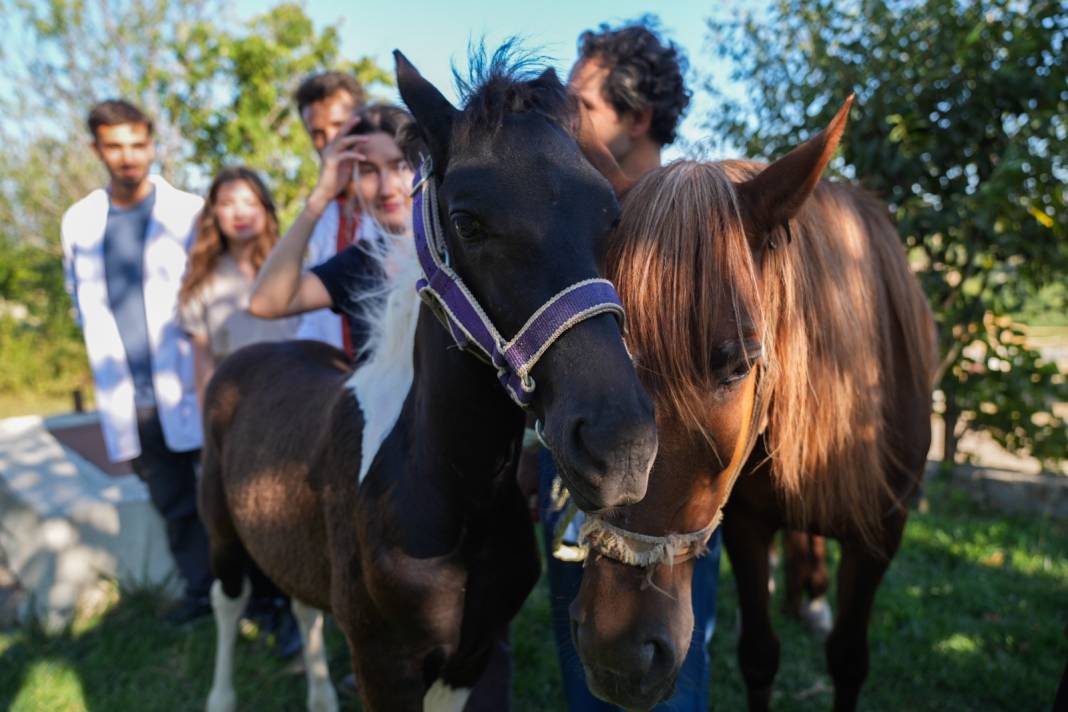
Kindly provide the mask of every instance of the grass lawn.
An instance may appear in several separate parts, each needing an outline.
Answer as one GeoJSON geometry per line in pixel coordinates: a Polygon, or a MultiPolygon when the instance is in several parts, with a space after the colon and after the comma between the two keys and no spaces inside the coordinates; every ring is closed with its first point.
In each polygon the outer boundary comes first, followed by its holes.
{"type": "MultiPolygon", "coordinates": [[[[0,394],[0,418],[28,415],[49,415],[68,412],[72,409],[72,396],[53,396],[33,394],[0,394]]],[[[85,407],[92,408],[91,401],[85,407]]]]}
{"type": "MultiPolygon", "coordinates": [[[[929,487],[930,512],[911,516],[905,541],[879,593],[871,629],[872,669],[861,701],[863,710],[1048,710],[1068,655],[1068,644],[1063,633],[1068,614],[1068,523],[1044,519],[1011,517],[983,511],[940,483],[929,487]]],[[[208,619],[186,631],[175,631],[155,621],[159,599],[150,592],[128,592],[100,614],[80,620],[64,635],[49,637],[31,628],[0,633],[0,709],[15,712],[102,712],[191,710],[201,708],[210,682],[214,643],[213,624],[208,619]]],[[[512,632],[516,669],[515,694],[517,710],[544,712],[564,709],[549,626],[547,592],[543,581],[526,605],[512,632]]],[[[824,666],[822,648],[797,625],[775,614],[783,652],[774,701],[775,710],[825,710],[830,707],[831,685],[824,666]]],[[[250,630],[241,641],[235,678],[241,710],[299,710],[304,700],[303,678],[286,672],[283,664],[272,657],[267,640],[250,630]]],[[[713,644],[712,702],[716,710],[744,709],[744,689],[734,656],[736,595],[725,557],[718,608],[719,626],[713,644]]],[[[339,632],[331,628],[329,637],[334,678],[343,674],[348,657],[339,632]]],[[[343,709],[356,710],[358,705],[346,701],[343,709]]]]}

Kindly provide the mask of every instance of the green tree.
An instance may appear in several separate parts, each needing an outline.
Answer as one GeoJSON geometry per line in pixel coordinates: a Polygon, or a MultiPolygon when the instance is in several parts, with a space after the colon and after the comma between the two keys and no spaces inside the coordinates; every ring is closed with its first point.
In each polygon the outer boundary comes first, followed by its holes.
{"type": "Polygon", "coordinates": [[[19,44],[0,48],[0,110],[5,118],[0,123],[0,364],[0,393],[30,390],[57,395],[89,380],[79,338],[62,285],[58,224],[66,208],[105,181],[105,174],[90,151],[84,118],[89,107],[100,99],[122,96],[142,105],[156,119],[157,166],[168,179],[193,190],[202,190],[220,166],[241,161],[265,174],[286,223],[314,182],[317,168],[313,152],[291,99],[303,76],[326,68],[352,72],[368,86],[388,84],[391,76],[367,58],[352,61],[341,56],[338,26],[317,29],[298,3],[279,4],[246,22],[234,21],[219,0],[86,0],[0,0],[0,27],[7,37],[21,37],[19,44]]]}
{"type": "MultiPolygon", "coordinates": [[[[1047,0],[852,0],[777,0],[765,11],[709,21],[711,46],[732,65],[731,79],[744,87],[740,98],[711,85],[715,103],[705,124],[722,143],[743,147],[748,156],[774,158],[824,126],[849,92],[858,95],[835,169],[886,199],[938,320],[943,360],[939,372],[948,433],[961,424],[987,430],[1003,445],[1051,461],[1066,457],[1068,434],[1064,421],[1053,414],[1053,403],[1068,400],[1064,375],[1027,344],[1026,329],[1011,316],[1046,283],[1064,282],[1068,269],[1066,162],[1068,155],[1068,4],[1047,0]]],[[[948,438],[949,462],[955,451],[955,438],[948,438]]]]}

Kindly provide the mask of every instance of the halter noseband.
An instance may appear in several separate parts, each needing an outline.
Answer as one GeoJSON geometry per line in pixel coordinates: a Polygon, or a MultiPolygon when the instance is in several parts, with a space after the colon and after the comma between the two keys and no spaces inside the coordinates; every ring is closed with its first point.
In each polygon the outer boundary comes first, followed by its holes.
{"type": "Polygon", "coordinates": [[[581,548],[627,565],[646,568],[660,564],[672,565],[703,556],[707,551],[707,542],[722,521],[723,508],[738,477],[764,428],[767,402],[764,380],[759,365],[752,375],[757,381],[754,386],[753,405],[745,433],[736,445],[733,455],[724,472],[727,478],[726,495],[707,526],[694,532],[656,536],[629,531],[611,524],[597,514],[588,514],[579,532],[579,544],[581,548]]]}
{"type": "Polygon", "coordinates": [[[505,340],[462,280],[451,267],[443,228],[439,218],[436,187],[429,158],[416,173],[413,189],[413,227],[416,250],[423,274],[416,287],[421,298],[447,329],[459,348],[473,354],[496,368],[499,380],[511,398],[521,407],[529,408],[536,385],[529,372],[549,348],[562,334],[582,321],[603,313],[611,313],[619,320],[621,329],[625,326],[624,309],[613,285],[606,279],[588,279],[573,284],[559,292],[536,310],[511,340],[505,340]]]}

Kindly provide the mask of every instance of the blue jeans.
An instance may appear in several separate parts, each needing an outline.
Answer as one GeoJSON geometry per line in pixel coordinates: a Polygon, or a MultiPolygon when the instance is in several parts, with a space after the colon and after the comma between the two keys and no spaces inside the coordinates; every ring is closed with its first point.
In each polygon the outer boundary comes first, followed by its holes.
{"type": "MultiPolygon", "coordinates": [[[[554,532],[560,513],[550,511],[549,498],[555,468],[548,450],[539,452],[539,509],[544,529],[544,540],[549,582],[551,618],[566,700],[570,712],[615,712],[618,708],[594,697],[587,688],[583,669],[571,637],[568,608],[579,591],[583,571],[582,564],[555,559],[551,552],[554,532]]],[[[695,561],[692,588],[692,598],[695,626],[692,642],[680,672],[676,690],[672,697],[653,709],[662,712],[706,712],[709,708],[709,682],[710,655],[708,646],[714,632],[720,552],[720,533],[718,529],[710,540],[708,554],[695,561]]]]}

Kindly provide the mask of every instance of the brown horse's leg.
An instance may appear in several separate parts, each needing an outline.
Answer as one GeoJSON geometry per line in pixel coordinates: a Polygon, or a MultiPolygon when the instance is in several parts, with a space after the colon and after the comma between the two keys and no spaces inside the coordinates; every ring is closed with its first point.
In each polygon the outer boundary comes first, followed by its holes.
{"type": "Polygon", "coordinates": [[[772,685],[779,665],[780,643],[772,628],[769,613],[768,576],[769,572],[768,549],[775,532],[774,528],[739,509],[724,517],[723,540],[730,559],[736,582],[742,621],[738,647],[739,662],[747,687],[749,707],[751,711],[767,710],[770,704],[772,685]]]}
{"type": "Polygon", "coordinates": [[[856,709],[861,688],[868,672],[869,658],[867,631],[876,592],[901,539],[905,519],[903,515],[897,521],[886,523],[885,555],[873,551],[859,541],[843,541],[837,578],[838,584],[838,615],[833,629],[826,641],[826,652],[829,670],[835,686],[834,711],[849,712],[856,709]]]}
{"type": "Polygon", "coordinates": [[[808,535],[802,532],[786,530],[783,533],[783,568],[785,588],[785,593],[782,606],[783,613],[792,618],[800,618],[804,592],[811,569],[808,547],[808,535]]]}
{"type": "Polygon", "coordinates": [[[829,573],[826,561],[826,541],[824,537],[803,532],[789,531],[784,533],[784,571],[786,593],[783,605],[784,614],[803,621],[808,628],[822,639],[828,635],[831,629],[832,619],[829,605],[826,600],[826,594],[829,588],[829,573]]]}

